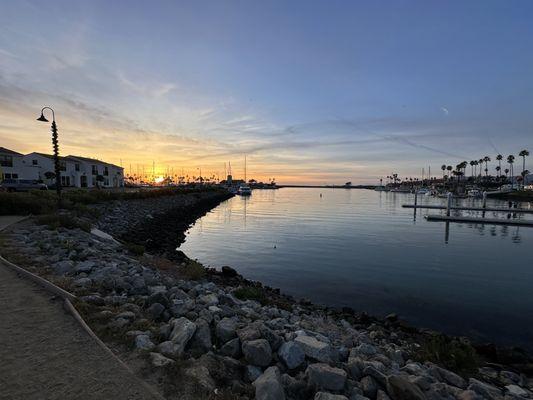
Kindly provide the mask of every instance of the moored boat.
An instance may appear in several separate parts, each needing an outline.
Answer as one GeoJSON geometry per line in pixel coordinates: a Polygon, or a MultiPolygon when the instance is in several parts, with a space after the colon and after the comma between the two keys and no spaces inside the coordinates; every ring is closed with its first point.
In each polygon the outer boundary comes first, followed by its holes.
{"type": "Polygon", "coordinates": [[[238,188],[237,193],[238,195],[243,196],[250,196],[252,193],[252,191],[250,187],[246,185],[242,185],[238,188]]]}

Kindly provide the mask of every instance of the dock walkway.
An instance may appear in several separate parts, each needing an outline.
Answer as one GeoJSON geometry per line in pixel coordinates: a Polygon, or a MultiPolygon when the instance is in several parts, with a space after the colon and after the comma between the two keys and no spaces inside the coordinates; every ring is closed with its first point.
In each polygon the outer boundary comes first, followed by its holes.
{"type": "MultiPolygon", "coordinates": [[[[97,344],[63,308],[61,298],[54,299],[52,295],[30,281],[20,278],[17,274],[0,263],[0,361],[0,399],[77,399],[81,400],[98,399],[136,400],[155,398],[148,390],[97,344]]],[[[0,217],[0,230],[5,226],[16,221],[16,217],[0,217]]]]}

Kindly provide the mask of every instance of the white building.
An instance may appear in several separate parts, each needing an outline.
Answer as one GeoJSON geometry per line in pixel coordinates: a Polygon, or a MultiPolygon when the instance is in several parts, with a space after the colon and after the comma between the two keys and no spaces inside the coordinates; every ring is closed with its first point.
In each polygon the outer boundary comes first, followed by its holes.
{"type": "Polygon", "coordinates": [[[70,175],[74,186],[81,187],[94,187],[98,186],[105,187],[124,187],[124,169],[119,166],[94,159],[72,155],[67,157],[67,166],[70,161],[74,166],[74,174],[70,175]]]}
{"type": "Polygon", "coordinates": [[[23,159],[23,155],[17,152],[8,149],[0,146],[0,180],[7,179],[25,179],[25,175],[23,159]]]}
{"type": "MultiPolygon", "coordinates": [[[[124,183],[123,168],[121,167],[98,160],[84,157],[70,155],[66,157],[60,157],[61,184],[65,187],[78,187],[82,188],[103,187],[107,188],[122,187],[124,183]]],[[[48,184],[52,184],[55,179],[51,178],[55,171],[53,156],[46,154],[33,152],[22,157],[25,165],[33,169],[30,179],[36,179],[41,180],[48,184]]]]}
{"type": "MultiPolygon", "coordinates": [[[[123,168],[115,165],[98,160],[79,156],[69,156],[65,157],[60,157],[60,174],[62,187],[78,187],[82,188],[103,187],[107,188],[120,187],[124,187],[124,177],[123,168]]],[[[7,179],[24,179],[39,180],[52,185],[55,181],[55,173],[54,160],[52,155],[34,152],[24,155],[6,148],[0,147],[0,180],[7,179]]]]}

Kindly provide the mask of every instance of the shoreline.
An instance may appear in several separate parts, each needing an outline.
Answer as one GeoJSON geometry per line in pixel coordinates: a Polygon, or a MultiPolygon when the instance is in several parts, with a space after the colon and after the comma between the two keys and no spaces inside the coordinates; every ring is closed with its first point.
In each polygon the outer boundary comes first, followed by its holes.
{"type": "MultiPolygon", "coordinates": [[[[474,347],[460,339],[409,326],[394,315],[381,319],[346,308],[339,310],[296,300],[258,282],[247,280],[230,267],[223,267],[221,271],[205,268],[182,254],[175,258],[168,256],[176,240],[182,240],[189,224],[226,199],[208,196],[189,203],[182,199],[179,207],[165,200],[152,200],[155,212],[140,225],[133,203],[96,206],[106,213],[96,225],[103,230],[122,213],[128,213],[122,226],[129,234],[113,235],[129,242],[139,239],[138,231],[151,238],[146,247],[150,254],[136,255],[122,246],[96,237],[80,229],[45,230],[29,221],[13,228],[3,247],[23,265],[81,296],[84,302],[77,305],[93,329],[134,365],[142,365],[138,371],[150,369],[145,378],[166,393],[178,376],[191,378],[206,397],[215,387],[236,393],[242,398],[261,398],[263,391],[280,387],[286,398],[312,398],[318,392],[335,393],[340,396],[376,399],[379,393],[397,400],[397,384],[419,397],[433,399],[438,390],[456,398],[460,395],[491,393],[493,399],[515,389],[505,386],[516,385],[527,393],[533,384],[522,372],[533,373],[531,360],[519,352],[501,349],[494,346],[474,347]],[[454,367],[449,360],[437,367],[429,357],[430,351],[462,354],[473,350],[487,360],[468,366],[469,360],[455,367],[467,380],[441,367],[454,367]],[[156,242],[161,234],[168,233],[169,226],[176,235],[175,239],[156,242]],[[333,387],[321,379],[326,375],[343,383],[333,387]]],[[[140,200],[137,206],[144,213],[150,201],[140,200]]],[[[184,399],[192,388],[186,385],[184,399]]]]}

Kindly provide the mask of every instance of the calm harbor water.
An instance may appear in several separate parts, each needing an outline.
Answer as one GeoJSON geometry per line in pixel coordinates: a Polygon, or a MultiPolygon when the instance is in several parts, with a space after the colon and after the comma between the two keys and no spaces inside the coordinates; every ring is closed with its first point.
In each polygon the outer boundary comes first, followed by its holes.
{"type": "MultiPolygon", "coordinates": [[[[366,190],[285,188],[278,190],[255,190],[250,198],[235,197],[223,203],[196,223],[190,230],[180,249],[190,257],[214,267],[230,264],[244,276],[281,289],[286,293],[331,306],[348,306],[380,316],[393,312],[415,325],[441,330],[453,334],[465,334],[480,340],[488,340],[504,344],[518,344],[533,350],[533,228],[467,224],[449,224],[426,221],[422,215],[440,213],[438,210],[419,211],[415,220],[413,210],[401,208],[402,204],[413,202],[414,195],[366,190]]],[[[444,204],[445,200],[423,196],[418,203],[444,204]]],[[[480,200],[464,199],[461,204],[480,205],[480,200]]],[[[488,206],[506,206],[506,202],[490,201],[488,206]]]]}

